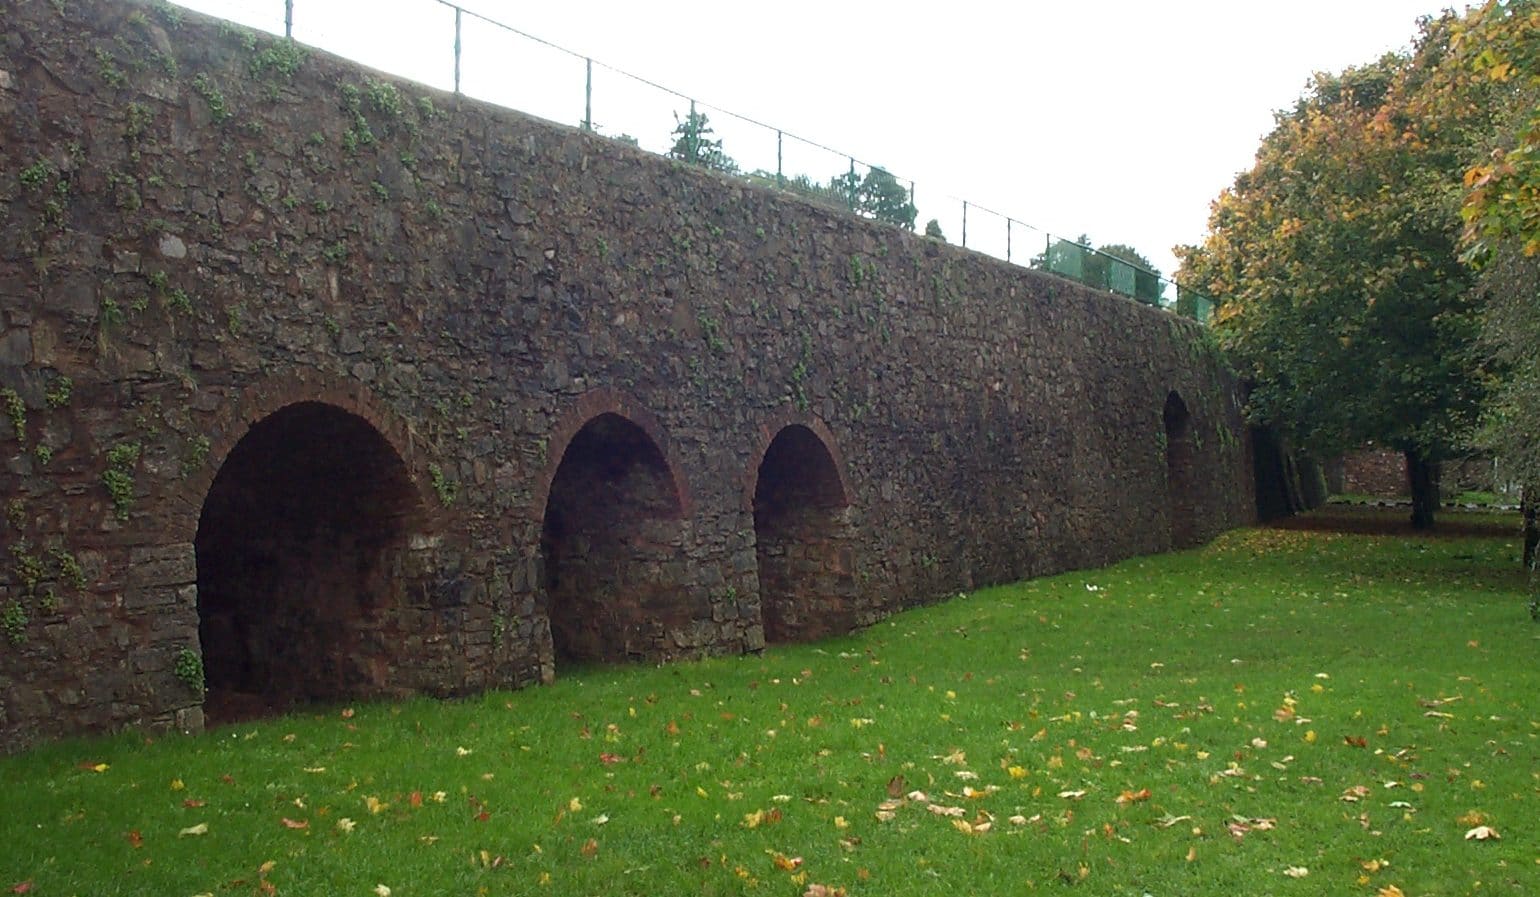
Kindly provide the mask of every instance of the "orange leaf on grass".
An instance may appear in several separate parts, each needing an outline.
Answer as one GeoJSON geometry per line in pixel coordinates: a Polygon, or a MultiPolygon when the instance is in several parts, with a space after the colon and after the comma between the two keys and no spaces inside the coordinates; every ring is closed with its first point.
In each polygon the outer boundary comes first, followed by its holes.
{"type": "Polygon", "coordinates": [[[285,817],[281,819],[282,825],[286,828],[296,830],[302,830],[310,828],[308,820],[304,821],[298,821],[285,817]]]}

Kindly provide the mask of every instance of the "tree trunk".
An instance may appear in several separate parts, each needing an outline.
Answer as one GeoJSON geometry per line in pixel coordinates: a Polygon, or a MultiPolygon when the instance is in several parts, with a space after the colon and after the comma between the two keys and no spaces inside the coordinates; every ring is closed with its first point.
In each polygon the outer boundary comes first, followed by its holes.
{"type": "Polygon", "coordinates": [[[1523,520],[1523,569],[1532,572],[1536,570],[1536,559],[1537,545],[1540,545],[1540,484],[1526,484],[1521,492],[1521,508],[1523,520]]]}
{"type": "Polygon", "coordinates": [[[1440,474],[1440,465],[1436,462],[1427,460],[1419,454],[1411,451],[1405,453],[1408,481],[1412,504],[1411,526],[1415,529],[1427,529],[1432,527],[1440,498],[1439,480],[1440,474]]]}

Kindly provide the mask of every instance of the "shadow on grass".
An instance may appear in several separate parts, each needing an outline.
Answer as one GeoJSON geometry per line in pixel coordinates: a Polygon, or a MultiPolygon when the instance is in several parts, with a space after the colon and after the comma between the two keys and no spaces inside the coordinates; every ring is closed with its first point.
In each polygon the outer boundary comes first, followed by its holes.
{"type": "Polygon", "coordinates": [[[1310,512],[1265,524],[1270,528],[1315,532],[1335,532],[1368,535],[1428,538],[1517,538],[1520,530],[1520,520],[1517,513],[1487,511],[1445,511],[1437,514],[1432,529],[1417,530],[1410,525],[1410,510],[1399,508],[1379,508],[1330,505],[1310,512]]]}

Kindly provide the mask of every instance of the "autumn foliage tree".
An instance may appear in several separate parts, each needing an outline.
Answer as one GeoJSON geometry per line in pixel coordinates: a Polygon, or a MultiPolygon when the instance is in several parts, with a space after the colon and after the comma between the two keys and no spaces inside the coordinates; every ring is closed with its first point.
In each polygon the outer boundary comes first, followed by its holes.
{"type": "MultiPolygon", "coordinates": [[[[1430,106],[1482,102],[1495,111],[1492,129],[1473,140],[1472,164],[1464,176],[1464,208],[1466,259],[1479,270],[1479,284],[1486,307],[1483,336],[1486,345],[1506,372],[1488,409],[1483,443],[1503,459],[1507,473],[1524,485],[1524,564],[1534,572],[1540,539],[1540,370],[1540,5],[1533,2],[1491,2],[1473,11],[1454,28],[1453,51],[1441,67],[1437,90],[1429,93],[1430,106]]],[[[1530,607],[1540,619],[1540,592],[1530,607]]]]}
{"type": "Polygon", "coordinates": [[[1201,246],[1180,247],[1181,280],[1221,300],[1215,318],[1217,336],[1252,380],[1251,413],[1257,422],[1276,426],[1303,447],[1325,456],[1372,441],[1405,454],[1416,527],[1432,526],[1438,496],[1438,464],[1471,443],[1490,381],[1478,342],[1480,316],[1470,271],[1460,260],[1462,186],[1458,176],[1482,110],[1457,103],[1434,109],[1421,100],[1449,51],[1453,16],[1425,20],[1415,49],[1334,75],[1318,75],[1294,108],[1278,114],[1276,128],[1264,139],[1255,162],[1213,205],[1209,235],[1201,246]]]}

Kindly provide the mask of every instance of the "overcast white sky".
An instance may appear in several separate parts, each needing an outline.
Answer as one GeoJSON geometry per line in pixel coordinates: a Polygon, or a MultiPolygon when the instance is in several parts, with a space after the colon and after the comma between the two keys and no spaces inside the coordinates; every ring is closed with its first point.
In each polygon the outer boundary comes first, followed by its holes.
{"type": "MultiPolygon", "coordinates": [[[[725,108],[886,168],[916,185],[921,222],[935,216],[953,243],[961,237],[961,198],[1058,235],[1132,244],[1169,276],[1176,266],[1170,247],[1203,238],[1209,204],[1250,162],[1277,109],[1293,104],[1313,71],[1337,71],[1410,44],[1420,15],[1437,12],[1437,0],[1295,0],[1289,3],[1207,0],[1065,2],[956,0],[918,4],[790,0],[771,5],[698,0],[523,2],[465,0],[466,8],[700,100],[728,151],[745,168],[775,168],[775,136],[714,111],[725,108]]],[[[434,0],[295,0],[295,35],[299,40],[438,87],[451,86],[454,12],[434,0]]],[[[572,125],[583,116],[583,63],[466,17],[462,88],[468,93],[572,125]]],[[[632,133],[647,147],[662,151],[684,102],[596,68],[592,119],[605,133],[632,133]]],[[[282,33],[283,0],[191,0],[189,7],[282,33]]],[[[825,180],[849,163],[787,140],[784,169],[825,180]]],[[[968,245],[1004,256],[1005,222],[975,210],[969,214],[968,245]]],[[[1019,261],[1043,249],[1043,234],[1013,227],[1013,256],[1019,261]]]]}

